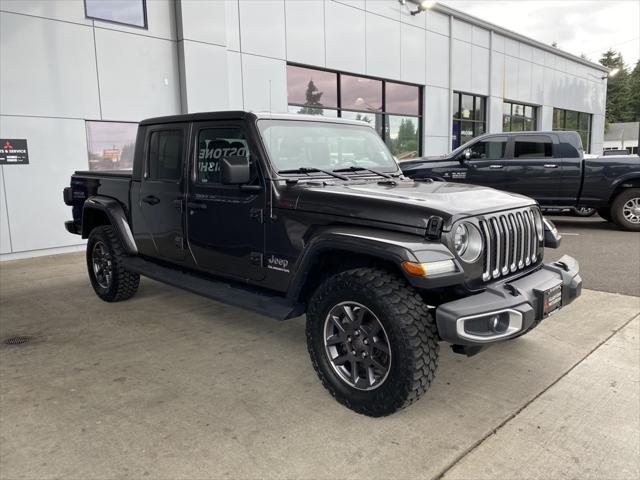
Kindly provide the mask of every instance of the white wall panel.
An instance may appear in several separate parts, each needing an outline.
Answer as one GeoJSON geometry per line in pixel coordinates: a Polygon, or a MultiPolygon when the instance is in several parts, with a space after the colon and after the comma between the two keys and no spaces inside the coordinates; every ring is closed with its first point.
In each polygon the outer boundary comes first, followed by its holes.
{"type": "Polygon", "coordinates": [[[542,50],[538,48],[533,47],[532,52],[533,50],[533,62],[539,65],[545,65],[545,52],[542,50]]]}
{"type": "Polygon", "coordinates": [[[400,21],[400,17],[401,7],[400,3],[396,1],[378,0],[365,0],[365,9],[369,12],[387,17],[396,21],[400,21]]]}
{"type": "Polygon", "coordinates": [[[519,57],[522,59],[526,60],[530,62],[533,61],[533,48],[529,45],[520,42],[519,57]]]}
{"type": "Polygon", "coordinates": [[[365,9],[365,0],[326,0],[329,1],[333,1],[356,8],[363,10],[365,9]]]}
{"type": "Polygon", "coordinates": [[[523,60],[518,60],[518,85],[517,89],[518,95],[517,99],[526,102],[531,102],[531,87],[532,83],[531,78],[531,71],[532,65],[529,61],[523,60]]]}
{"type": "Polygon", "coordinates": [[[519,42],[510,38],[505,38],[505,54],[515,57],[519,57],[519,42]]]}
{"type": "Polygon", "coordinates": [[[426,84],[429,85],[449,88],[449,37],[427,31],[426,50],[426,84]]]}
{"type": "Polygon", "coordinates": [[[499,97],[504,97],[505,65],[505,54],[494,51],[492,54],[492,59],[493,65],[491,71],[491,95],[499,97]]]}
{"type": "Polygon", "coordinates": [[[91,25],[93,20],[85,18],[84,2],[74,0],[61,0],[53,1],[31,0],[3,0],[0,3],[0,8],[5,11],[65,21],[91,25]]]}
{"type": "Polygon", "coordinates": [[[423,155],[427,156],[431,156],[440,155],[447,153],[450,149],[449,141],[448,137],[444,137],[426,136],[424,140],[423,155]]]}
{"type": "Polygon", "coordinates": [[[180,101],[177,54],[177,46],[175,42],[108,30],[97,29],[95,33],[103,118],[109,120],[118,120],[137,121],[149,117],[180,113],[180,101]]]}
{"type": "Polygon", "coordinates": [[[555,65],[556,55],[550,52],[546,51],[544,53],[544,62],[545,66],[551,68],[555,68],[555,65]]]}
{"type": "Polygon", "coordinates": [[[425,84],[426,78],[426,30],[406,24],[402,24],[401,29],[401,44],[400,48],[401,56],[401,79],[404,81],[421,84],[425,84]]]}
{"type": "Polygon", "coordinates": [[[494,33],[493,38],[493,42],[492,49],[503,54],[505,51],[505,37],[502,36],[494,33]]]}
{"type": "Polygon", "coordinates": [[[534,103],[539,105],[544,103],[544,75],[545,67],[537,64],[531,64],[531,92],[530,101],[534,103]]]}
{"type": "Polygon", "coordinates": [[[404,5],[406,6],[400,9],[400,18],[402,22],[424,29],[426,28],[426,21],[427,15],[423,14],[417,15],[412,15],[410,11],[413,11],[412,5],[404,5]]]}
{"type": "Polygon", "coordinates": [[[142,30],[138,27],[131,27],[126,25],[97,20],[93,21],[96,27],[138,34],[142,34],[170,40],[177,40],[176,24],[175,5],[174,0],[152,0],[146,2],[147,9],[147,19],[148,29],[142,30]]]}
{"type": "Polygon", "coordinates": [[[221,45],[226,45],[226,10],[224,1],[194,0],[179,0],[175,7],[180,13],[181,17],[178,22],[178,39],[184,39],[221,45]]]}
{"type": "MultiPolygon", "coordinates": [[[[5,198],[3,175],[4,166],[0,166],[0,254],[11,253],[11,243],[9,227],[8,213],[5,198]]],[[[12,165],[5,168],[15,168],[12,165]]]]}
{"type": "Polygon", "coordinates": [[[285,16],[284,0],[241,0],[239,4],[241,45],[242,52],[282,59],[286,59],[285,16]]]}
{"type": "Polygon", "coordinates": [[[325,7],[326,67],[356,73],[365,73],[366,67],[366,51],[365,12],[333,1],[327,1],[325,7]]]}
{"type": "Polygon", "coordinates": [[[402,48],[410,48],[407,46],[403,46],[400,41],[401,33],[400,31],[401,23],[379,15],[367,13],[366,20],[366,73],[373,76],[377,76],[390,79],[400,79],[401,75],[400,63],[401,57],[399,54],[402,48]]]}
{"type": "Polygon", "coordinates": [[[86,26],[8,13],[0,13],[0,114],[99,118],[98,88],[96,78],[92,29],[86,26]]]}
{"type": "Polygon", "coordinates": [[[41,249],[79,244],[84,243],[79,237],[68,233],[64,227],[64,221],[71,219],[71,209],[60,200],[63,187],[69,186],[70,176],[74,171],[88,168],[85,122],[81,120],[51,119],[28,117],[10,117],[2,116],[0,120],[0,130],[3,136],[11,138],[26,138],[29,146],[29,165],[16,166],[3,168],[6,191],[9,223],[13,248],[13,252],[41,249]],[[37,192],[37,201],[34,201],[34,192],[37,192]]]}
{"type": "Polygon", "coordinates": [[[604,140],[604,131],[605,119],[604,115],[593,115],[592,120],[592,128],[591,149],[591,153],[596,154],[601,154],[602,152],[604,140]]]}
{"type": "Polygon", "coordinates": [[[547,131],[552,130],[553,124],[553,107],[546,105],[539,109],[539,120],[538,118],[539,126],[539,130],[547,131]]]}
{"type": "Polygon", "coordinates": [[[428,10],[422,14],[426,16],[426,26],[427,30],[438,33],[442,35],[449,35],[449,21],[450,17],[446,15],[436,12],[432,10],[428,10]]]}
{"type": "Polygon", "coordinates": [[[473,25],[472,28],[472,43],[475,45],[481,46],[485,48],[490,48],[490,32],[483,28],[473,25]]]}
{"type": "Polygon", "coordinates": [[[237,52],[227,51],[227,77],[229,96],[229,110],[244,110],[243,93],[242,66],[241,61],[241,54],[237,52]]]}
{"type": "Polygon", "coordinates": [[[240,34],[239,5],[238,0],[225,0],[225,19],[226,41],[227,49],[235,51],[240,51],[240,34]]]}
{"type": "Polygon", "coordinates": [[[307,0],[303,2],[295,0],[287,0],[285,4],[286,18],[287,60],[310,65],[325,66],[324,11],[324,0],[307,0]]]}
{"type": "Polygon", "coordinates": [[[490,76],[489,67],[490,69],[489,60],[489,51],[485,48],[474,45],[472,46],[471,72],[472,70],[471,78],[472,82],[471,87],[471,92],[483,95],[489,95],[489,74],[490,76]]]}
{"type": "Polygon", "coordinates": [[[187,104],[185,113],[225,110],[229,108],[229,96],[227,76],[222,74],[222,69],[227,66],[226,48],[224,46],[214,45],[185,40],[181,42],[183,49],[184,61],[182,74],[185,80],[182,102],[187,104]]]}
{"type": "Polygon", "coordinates": [[[472,25],[454,18],[452,26],[452,38],[456,39],[471,43],[472,39],[472,25]]]}
{"type": "Polygon", "coordinates": [[[504,84],[504,98],[511,100],[518,100],[518,59],[508,55],[505,55],[504,84]]]}
{"type": "Polygon", "coordinates": [[[287,112],[286,65],[285,61],[250,55],[242,54],[242,66],[245,109],[255,111],[287,112]]]}
{"type": "Polygon", "coordinates": [[[488,98],[488,122],[487,133],[499,133],[503,131],[503,104],[504,102],[502,98],[492,96],[488,98]]]}
{"type": "Polygon", "coordinates": [[[452,86],[454,90],[458,90],[466,92],[470,92],[472,88],[471,76],[472,66],[472,51],[471,44],[458,40],[454,39],[452,43],[452,60],[453,64],[452,73],[452,86]]]}
{"type": "Polygon", "coordinates": [[[424,90],[424,126],[425,134],[431,136],[447,136],[450,128],[450,121],[449,106],[451,102],[448,89],[432,87],[427,86],[424,90]]]}

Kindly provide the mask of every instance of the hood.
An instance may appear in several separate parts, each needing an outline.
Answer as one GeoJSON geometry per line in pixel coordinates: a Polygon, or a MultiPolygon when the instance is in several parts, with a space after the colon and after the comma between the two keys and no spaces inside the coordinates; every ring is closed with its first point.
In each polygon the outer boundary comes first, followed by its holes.
{"type": "Polygon", "coordinates": [[[536,202],[528,197],[479,186],[441,182],[416,182],[409,180],[398,180],[395,185],[375,182],[351,183],[337,183],[323,186],[309,183],[290,186],[285,189],[283,197],[289,197],[288,205],[294,205],[297,210],[370,220],[414,227],[424,228],[429,218],[434,215],[440,216],[449,224],[460,218],[532,205],[536,202]],[[295,201],[290,195],[295,195],[295,201]]]}
{"type": "Polygon", "coordinates": [[[414,159],[407,161],[403,161],[398,164],[403,172],[411,170],[413,168],[418,167],[427,163],[432,163],[446,161],[450,161],[453,157],[450,153],[445,155],[433,156],[427,156],[414,159]]]}

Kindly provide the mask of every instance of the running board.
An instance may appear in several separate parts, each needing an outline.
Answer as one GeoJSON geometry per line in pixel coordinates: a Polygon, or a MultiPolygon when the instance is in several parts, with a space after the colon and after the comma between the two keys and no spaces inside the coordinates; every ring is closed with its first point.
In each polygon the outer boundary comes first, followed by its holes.
{"type": "Polygon", "coordinates": [[[128,270],[161,282],[211,299],[219,302],[237,307],[275,319],[282,320],[296,317],[304,313],[300,305],[294,305],[285,298],[274,294],[261,291],[247,286],[229,283],[220,280],[212,279],[166,267],[144,259],[140,257],[130,256],[122,259],[123,266],[128,270]]]}

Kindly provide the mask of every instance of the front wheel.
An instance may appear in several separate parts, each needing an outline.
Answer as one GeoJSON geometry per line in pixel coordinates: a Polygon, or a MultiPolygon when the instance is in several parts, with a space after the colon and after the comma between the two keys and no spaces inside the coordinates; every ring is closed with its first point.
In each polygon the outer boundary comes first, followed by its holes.
{"type": "Polygon", "coordinates": [[[140,278],[138,274],[127,271],[123,266],[121,260],[125,254],[112,226],[101,226],[95,228],[90,234],[88,239],[86,257],[89,277],[94,290],[98,297],[107,302],[119,302],[130,298],[137,292],[140,278]]]}
{"type": "Polygon", "coordinates": [[[417,293],[400,277],[382,270],[370,268],[360,268],[340,273],[329,278],[316,290],[309,304],[306,329],[308,348],[312,363],[325,388],[341,403],[356,412],[375,417],[388,415],[413,403],[425,393],[433,380],[437,368],[439,348],[435,322],[426,305],[417,293]]]}
{"type": "Polygon", "coordinates": [[[617,196],[613,202],[611,210],[611,216],[614,223],[624,230],[640,232],[640,188],[631,188],[624,191],[617,196]]]}

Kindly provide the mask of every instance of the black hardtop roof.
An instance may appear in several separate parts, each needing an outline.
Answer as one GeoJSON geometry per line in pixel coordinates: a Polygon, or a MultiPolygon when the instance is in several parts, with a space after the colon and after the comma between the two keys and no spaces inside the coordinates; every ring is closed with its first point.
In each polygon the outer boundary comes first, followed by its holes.
{"type": "Polygon", "coordinates": [[[157,117],[143,120],[138,124],[142,126],[172,123],[203,121],[228,120],[243,120],[248,118],[259,119],[290,120],[323,122],[347,124],[365,126],[372,128],[368,123],[362,121],[331,117],[327,117],[320,115],[308,115],[281,113],[258,112],[236,111],[219,111],[215,112],[205,112],[157,117]]]}

